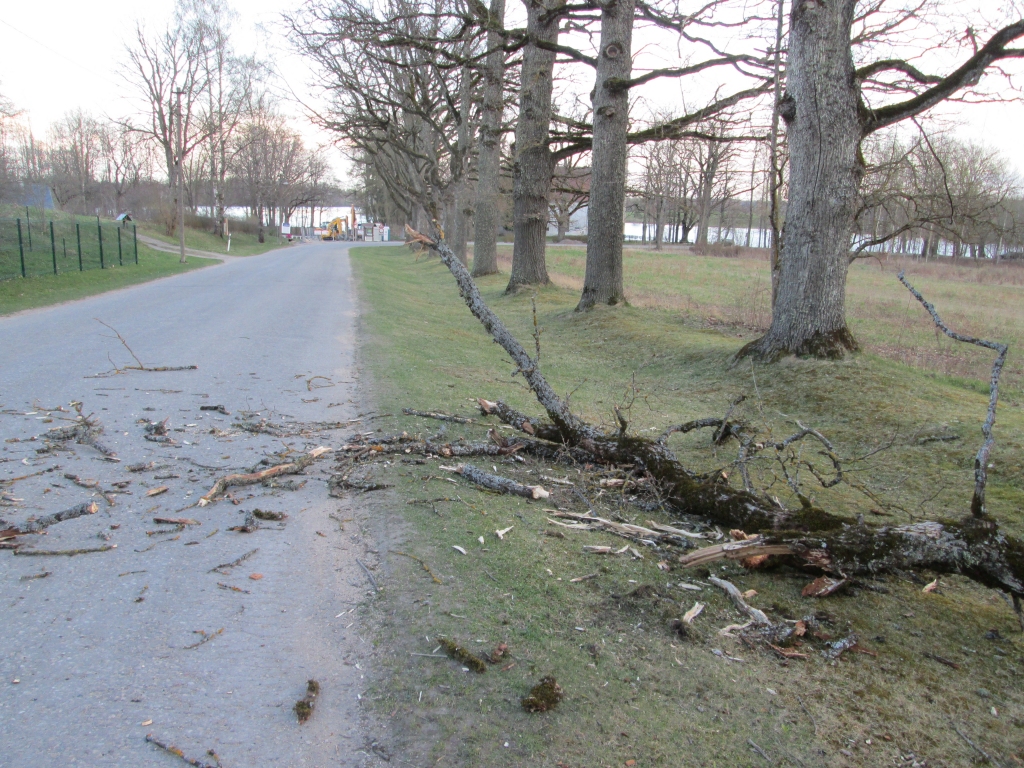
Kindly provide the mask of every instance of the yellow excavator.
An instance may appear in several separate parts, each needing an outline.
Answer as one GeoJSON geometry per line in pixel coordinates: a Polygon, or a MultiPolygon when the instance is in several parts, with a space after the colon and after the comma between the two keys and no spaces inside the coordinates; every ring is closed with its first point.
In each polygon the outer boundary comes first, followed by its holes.
{"type": "Polygon", "coordinates": [[[335,241],[343,239],[343,230],[347,229],[347,222],[345,218],[338,217],[329,222],[325,231],[320,238],[323,240],[333,240],[335,241]]]}

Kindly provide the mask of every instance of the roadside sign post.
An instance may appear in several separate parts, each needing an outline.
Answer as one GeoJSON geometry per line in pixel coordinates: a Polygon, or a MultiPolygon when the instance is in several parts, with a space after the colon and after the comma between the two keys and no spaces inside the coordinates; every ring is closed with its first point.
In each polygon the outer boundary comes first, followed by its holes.
{"type": "Polygon", "coordinates": [[[54,226],[51,218],[49,225],[53,266],[54,275],[58,275],[58,270],[56,252],[55,243],[54,226]]]}

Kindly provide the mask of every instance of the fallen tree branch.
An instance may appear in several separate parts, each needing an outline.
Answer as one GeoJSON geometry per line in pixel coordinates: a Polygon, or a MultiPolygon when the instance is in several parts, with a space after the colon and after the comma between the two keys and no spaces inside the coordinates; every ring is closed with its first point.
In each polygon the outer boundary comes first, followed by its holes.
{"type": "Polygon", "coordinates": [[[116,544],[112,544],[94,548],[83,548],[63,550],[26,550],[20,549],[14,550],[13,554],[21,556],[72,556],[89,553],[104,552],[118,548],[116,544]]]}
{"type": "Polygon", "coordinates": [[[975,458],[975,487],[971,505],[971,513],[976,517],[982,517],[986,514],[985,505],[988,460],[995,441],[992,432],[995,421],[999,390],[999,378],[1008,353],[1008,345],[965,335],[952,331],[943,323],[934,306],[930,303],[906,280],[904,272],[900,271],[898,278],[930,314],[936,326],[946,335],[955,340],[987,348],[997,352],[997,356],[993,364],[990,379],[990,398],[986,418],[982,426],[984,440],[975,458]]]}
{"type": "Polygon", "coordinates": [[[200,498],[197,506],[204,507],[231,487],[247,486],[261,483],[265,480],[276,476],[301,473],[308,466],[324,454],[332,451],[329,447],[320,446],[303,455],[293,462],[277,465],[255,473],[227,475],[216,482],[209,492],[200,498]]]}
{"type": "Polygon", "coordinates": [[[20,534],[37,533],[57,523],[87,515],[95,514],[98,510],[98,506],[93,502],[86,502],[64,510],[32,520],[16,529],[20,534]]]}
{"type": "Polygon", "coordinates": [[[760,533],[765,545],[788,545],[799,563],[845,577],[926,568],[941,573],[961,573],[982,584],[1020,596],[1024,594],[1024,543],[1001,532],[992,520],[970,516],[958,523],[927,522],[904,526],[887,527],[849,520],[829,513],[808,503],[798,510],[785,509],[750,492],[718,482],[704,480],[682,466],[668,447],[634,435],[608,435],[575,416],[535,367],[528,353],[484,302],[468,272],[443,240],[434,240],[407,228],[412,238],[434,249],[454,277],[467,307],[516,364],[551,421],[550,425],[533,421],[498,403],[483,401],[480,408],[526,430],[526,422],[537,437],[587,452],[593,461],[640,467],[658,483],[665,506],[679,514],[696,516],[722,527],[760,533]]]}
{"type": "Polygon", "coordinates": [[[42,438],[46,443],[75,441],[76,443],[92,447],[109,459],[114,459],[118,454],[99,442],[98,438],[103,432],[103,427],[98,421],[93,419],[92,414],[87,416],[83,414],[83,405],[80,401],[71,403],[77,414],[73,424],[69,426],[51,428],[42,438]]]}
{"type": "Polygon", "coordinates": [[[548,522],[563,527],[576,530],[594,530],[605,531],[635,541],[652,544],[660,542],[669,542],[686,548],[693,546],[686,538],[706,538],[702,535],[662,525],[649,521],[650,528],[632,524],[615,522],[589,514],[555,511],[550,513],[555,517],[577,521],[571,524],[562,523],[549,518],[548,522]]]}
{"type": "Polygon", "coordinates": [[[136,365],[124,366],[120,368],[116,366],[110,371],[87,378],[94,378],[103,377],[120,374],[129,370],[133,370],[147,372],[167,372],[174,371],[195,370],[199,369],[197,365],[174,366],[161,366],[151,367],[145,366],[130,347],[124,338],[117,330],[107,323],[98,318],[94,318],[98,322],[113,332],[117,338],[135,361],[136,365]]]}
{"type": "Polygon", "coordinates": [[[497,492],[511,494],[534,500],[548,498],[551,494],[540,485],[524,485],[513,480],[496,475],[484,472],[468,464],[461,464],[455,467],[440,467],[460,475],[473,483],[497,492]]]}
{"type": "Polygon", "coordinates": [[[438,412],[429,412],[406,408],[401,409],[405,415],[417,416],[419,417],[464,424],[475,424],[477,420],[438,412]]]}
{"type": "Polygon", "coordinates": [[[151,734],[147,734],[145,740],[168,753],[177,757],[195,768],[222,768],[219,758],[213,750],[208,750],[207,755],[211,756],[215,762],[211,764],[199,760],[186,757],[181,749],[173,745],[163,742],[159,740],[151,734]]]}
{"type": "Polygon", "coordinates": [[[684,567],[702,566],[720,559],[739,560],[762,555],[786,555],[793,554],[794,550],[791,546],[784,544],[767,545],[758,537],[742,541],[733,541],[703,548],[689,554],[680,557],[679,562],[684,567]]]}

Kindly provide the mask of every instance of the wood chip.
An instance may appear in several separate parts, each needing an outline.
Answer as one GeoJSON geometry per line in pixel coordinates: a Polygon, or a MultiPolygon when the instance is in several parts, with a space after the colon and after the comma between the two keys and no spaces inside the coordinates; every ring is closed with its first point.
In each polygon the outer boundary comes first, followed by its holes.
{"type": "Polygon", "coordinates": [[[695,620],[705,608],[705,604],[699,602],[695,602],[692,608],[685,613],[682,618],[683,622],[689,625],[695,620]]]}
{"type": "Polygon", "coordinates": [[[146,496],[150,497],[162,494],[169,490],[168,486],[161,486],[151,489],[146,492],[146,496]]]}
{"type": "Polygon", "coordinates": [[[846,584],[846,579],[837,579],[827,576],[821,576],[804,587],[801,593],[803,597],[813,597],[818,598],[830,595],[846,584]]]}

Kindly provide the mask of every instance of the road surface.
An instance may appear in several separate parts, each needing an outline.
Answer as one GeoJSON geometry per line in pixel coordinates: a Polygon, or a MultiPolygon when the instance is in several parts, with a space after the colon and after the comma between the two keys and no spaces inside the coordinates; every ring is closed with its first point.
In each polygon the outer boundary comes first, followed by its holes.
{"type": "Polygon", "coordinates": [[[321,444],[331,446],[354,429],[334,430],[308,423],[350,420],[357,415],[354,323],[357,309],[345,243],[305,244],[66,304],[0,319],[0,494],[0,516],[13,525],[94,499],[99,512],[53,525],[42,535],[19,536],[23,550],[112,549],[73,556],[19,556],[0,550],[0,764],[12,768],[48,766],[180,766],[182,760],[145,741],[147,734],[182,751],[186,757],[213,765],[212,749],[226,767],[377,765],[360,702],[368,684],[369,643],[361,636],[360,606],[367,596],[368,580],[356,560],[375,567],[374,544],[359,533],[358,511],[326,494],[330,456],[290,479],[298,490],[254,486],[234,489],[232,497],[201,508],[194,505],[219,476],[249,471],[263,458],[274,465],[321,444]],[[74,401],[104,425],[102,440],[121,461],[108,461],[93,447],[72,443],[47,445],[39,436],[73,418],[74,401]],[[99,320],[117,330],[145,366],[198,365],[197,371],[101,373],[136,363],[121,342],[99,320]],[[315,714],[299,726],[293,708],[310,678],[322,685],[315,714]],[[289,515],[282,523],[264,521],[255,533],[232,532],[255,507],[289,515]],[[233,425],[264,420],[289,426],[287,435],[253,434],[233,425]],[[145,441],[144,423],[168,418],[170,444],[145,441]],[[181,528],[153,523],[156,516],[191,518],[201,523],[181,528]],[[237,566],[211,570],[254,550],[258,551],[237,566]],[[229,414],[199,408],[221,404],[229,414]],[[153,465],[143,472],[127,470],[140,463],[153,465]],[[42,473],[10,484],[12,477],[42,473]]]}

